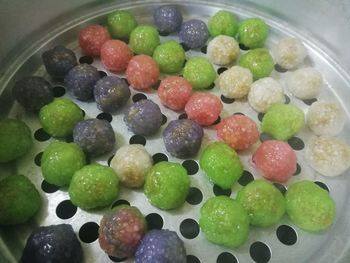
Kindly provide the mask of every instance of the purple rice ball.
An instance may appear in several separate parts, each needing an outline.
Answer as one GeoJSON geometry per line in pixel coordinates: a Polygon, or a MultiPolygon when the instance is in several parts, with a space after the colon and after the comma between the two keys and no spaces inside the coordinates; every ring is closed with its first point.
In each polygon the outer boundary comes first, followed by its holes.
{"type": "Polygon", "coordinates": [[[98,108],[104,112],[114,112],[116,111],[126,104],[131,94],[128,84],[125,79],[119,78],[115,76],[106,76],[96,82],[94,89],[94,97],[98,108]]]}
{"type": "Polygon", "coordinates": [[[148,231],[141,241],[136,251],[135,256],[135,262],[138,263],[186,263],[186,252],[183,241],[179,238],[176,232],[168,230],[152,230],[148,231]]]}
{"type": "Polygon", "coordinates": [[[146,136],[155,134],[159,129],[162,123],[162,114],[160,109],[158,105],[152,101],[148,99],[144,99],[139,101],[138,101],[130,106],[126,113],[125,112],[124,120],[129,129],[135,134],[140,135],[144,135],[146,136]]]}
{"type": "Polygon", "coordinates": [[[65,84],[68,89],[73,91],[74,96],[78,99],[82,101],[88,101],[93,98],[93,94],[94,86],[100,78],[99,72],[95,67],[88,64],[80,64],[71,69],[64,79],[65,84]]]}
{"type": "Polygon", "coordinates": [[[73,133],[73,140],[83,149],[85,153],[92,157],[98,156],[110,151],[114,149],[115,143],[115,135],[113,129],[111,125],[108,121],[104,120],[96,119],[89,119],[78,122],[74,128],[73,133]]]}
{"type": "Polygon", "coordinates": [[[182,24],[179,34],[180,41],[182,42],[188,47],[192,49],[201,47],[205,44],[209,37],[209,32],[207,26],[203,21],[196,19],[192,19],[182,24]]]}
{"type": "Polygon", "coordinates": [[[179,158],[186,158],[195,156],[200,148],[203,136],[203,129],[200,125],[193,121],[188,119],[182,119],[178,120],[174,120],[170,122],[163,132],[163,138],[166,149],[172,156],[179,158]]]}
{"type": "Polygon", "coordinates": [[[161,34],[168,34],[179,31],[183,20],[182,14],[181,13],[177,7],[173,5],[164,5],[159,7],[154,11],[153,18],[154,18],[154,22],[158,30],[161,34]]]}
{"type": "Polygon", "coordinates": [[[50,83],[45,80],[44,78],[35,76],[29,76],[31,77],[26,77],[16,82],[13,88],[12,93],[14,98],[27,110],[33,112],[37,112],[44,106],[49,103],[53,101],[54,97],[53,93],[53,89],[50,83]]]}
{"type": "Polygon", "coordinates": [[[78,64],[77,59],[74,52],[72,50],[68,49],[63,46],[57,46],[52,49],[45,51],[42,55],[42,59],[45,66],[46,70],[51,77],[55,78],[60,79],[64,78],[67,73],[74,67],[78,64]]]}

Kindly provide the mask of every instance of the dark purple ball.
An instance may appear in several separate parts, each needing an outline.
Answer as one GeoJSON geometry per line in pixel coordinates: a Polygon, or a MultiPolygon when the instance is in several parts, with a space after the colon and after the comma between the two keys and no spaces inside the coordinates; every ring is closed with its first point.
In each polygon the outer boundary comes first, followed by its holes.
{"type": "Polygon", "coordinates": [[[135,254],[135,262],[138,263],[186,263],[186,252],[183,241],[179,238],[176,232],[168,230],[152,230],[147,232],[141,241],[140,245],[139,245],[135,254]]]}
{"type": "Polygon", "coordinates": [[[126,113],[125,112],[124,120],[129,129],[134,133],[138,135],[152,135],[156,133],[159,129],[162,123],[162,114],[160,109],[158,105],[152,101],[147,99],[142,100],[138,101],[130,106],[126,113]]]}
{"type": "Polygon", "coordinates": [[[129,87],[127,82],[123,79],[119,78],[115,76],[106,76],[101,79],[95,84],[94,91],[94,97],[96,102],[99,109],[105,112],[114,112],[116,111],[126,104],[131,95],[129,87]]]}
{"type": "Polygon", "coordinates": [[[187,21],[182,24],[179,34],[180,41],[190,48],[199,48],[203,46],[209,38],[209,34],[207,26],[203,21],[197,19],[193,19],[188,21],[187,21]]]}
{"type": "Polygon", "coordinates": [[[53,93],[53,89],[49,82],[40,77],[32,76],[30,77],[26,77],[16,82],[13,88],[12,92],[13,96],[25,109],[29,111],[36,112],[40,110],[44,106],[49,103],[53,101],[54,97],[53,93]]]}
{"type": "Polygon", "coordinates": [[[82,101],[87,101],[93,98],[93,92],[94,86],[100,77],[98,70],[94,67],[88,64],[80,64],[71,69],[64,79],[64,82],[67,88],[73,91],[74,96],[78,99],[82,101]]]}
{"type": "Polygon", "coordinates": [[[196,155],[200,148],[203,136],[203,129],[200,125],[195,122],[188,119],[181,119],[179,120],[174,120],[170,122],[163,132],[163,138],[166,149],[172,156],[180,158],[185,158],[192,157],[196,155]]]}
{"type": "Polygon", "coordinates": [[[73,51],[64,47],[65,46],[57,46],[52,49],[45,51],[42,55],[42,59],[46,69],[49,75],[50,75],[54,78],[60,78],[58,79],[64,78],[67,73],[74,67],[78,64],[76,57],[73,51]]]}
{"type": "Polygon", "coordinates": [[[165,5],[157,8],[154,12],[153,16],[155,25],[156,25],[159,31],[159,32],[167,34],[179,31],[180,28],[183,20],[182,14],[181,13],[177,7],[173,5],[165,5]]]}
{"type": "Polygon", "coordinates": [[[96,119],[89,119],[78,122],[74,128],[73,133],[73,138],[74,142],[78,144],[88,155],[93,157],[98,156],[110,151],[114,148],[115,144],[115,135],[113,129],[111,125],[108,121],[104,120],[96,119]]]}

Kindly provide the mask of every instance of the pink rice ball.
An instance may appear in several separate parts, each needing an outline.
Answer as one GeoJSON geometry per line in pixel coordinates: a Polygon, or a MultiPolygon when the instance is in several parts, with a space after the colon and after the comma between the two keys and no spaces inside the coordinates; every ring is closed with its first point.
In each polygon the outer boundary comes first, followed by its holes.
{"type": "Polygon", "coordinates": [[[87,55],[99,57],[100,55],[100,51],[103,44],[107,41],[111,39],[111,37],[108,31],[105,27],[98,25],[91,25],[86,27],[79,32],[79,45],[83,53],[87,55]]]}
{"type": "Polygon", "coordinates": [[[157,64],[153,58],[147,55],[141,54],[142,55],[137,55],[132,58],[129,63],[126,70],[126,76],[129,83],[134,89],[141,90],[145,90],[149,89],[157,83],[160,73],[159,68],[157,64]]]}
{"type": "Polygon", "coordinates": [[[192,87],[190,83],[182,77],[174,76],[170,76],[162,80],[158,89],[158,95],[162,104],[171,109],[177,111],[183,110],[187,102],[192,95],[192,87]]]}
{"type": "Polygon", "coordinates": [[[295,173],[297,166],[297,158],[295,153],[288,143],[282,141],[272,140],[267,140],[262,143],[257,149],[252,158],[253,163],[262,176],[269,180],[279,182],[285,182],[295,173]]]}
{"type": "Polygon", "coordinates": [[[236,114],[238,115],[233,115],[224,119],[216,126],[217,136],[234,149],[237,150],[243,150],[248,148],[256,142],[259,138],[259,132],[256,124],[253,120],[248,117],[244,115],[240,115],[236,114]]]}
{"type": "Polygon", "coordinates": [[[133,57],[133,53],[126,43],[122,41],[118,40],[109,40],[103,44],[101,48],[101,60],[103,64],[106,68],[107,69],[113,72],[121,72],[125,70],[126,69],[129,62],[132,58],[133,57]]]}
{"type": "Polygon", "coordinates": [[[219,98],[212,94],[203,92],[195,92],[190,98],[185,106],[185,111],[189,119],[194,121],[203,126],[208,126],[213,124],[218,118],[223,108],[223,106],[219,98]]]}

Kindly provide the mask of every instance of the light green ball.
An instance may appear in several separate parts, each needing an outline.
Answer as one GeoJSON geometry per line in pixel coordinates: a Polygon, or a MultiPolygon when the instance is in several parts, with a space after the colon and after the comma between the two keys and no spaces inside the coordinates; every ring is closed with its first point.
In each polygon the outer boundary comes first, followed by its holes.
{"type": "Polygon", "coordinates": [[[262,120],[262,131],[270,135],[274,138],[278,140],[287,140],[300,131],[304,127],[305,119],[303,111],[297,107],[293,105],[287,104],[276,104],[271,106],[265,114],[262,120]]]}
{"type": "Polygon", "coordinates": [[[208,24],[208,29],[211,36],[214,37],[220,35],[225,35],[233,37],[235,37],[238,31],[238,20],[236,16],[230,12],[224,10],[220,10],[213,16],[209,19],[208,24]]]}
{"type": "Polygon", "coordinates": [[[251,49],[262,47],[263,47],[266,40],[268,36],[269,30],[269,29],[267,25],[262,19],[258,18],[251,18],[243,21],[239,24],[238,31],[239,42],[243,44],[245,46],[251,49]]]}
{"type": "Polygon", "coordinates": [[[137,26],[131,33],[130,37],[130,41],[129,43],[132,50],[135,54],[145,54],[151,56],[152,56],[154,51],[156,48],[160,43],[159,33],[158,32],[155,27],[147,25],[140,25],[142,26],[137,26]]]}
{"type": "Polygon", "coordinates": [[[185,60],[185,52],[180,44],[173,40],[170,40],[156,47],[153,54],[153,58],[157,63],[159,66],[161,72],[166,73],[176,73],[180,71],[183,67],[185,60]]]}
{"type": "Polygon", "coordinates": [[[195,89],[205,89],[211,86],[214,82],[217,76],[215,70],[213,66],[206,58],[200,57],[193,57],[189,59],[185,65],[183,72],[183,76],[186,80],[190,82],[194,90],[195,89]]]}
{"type": "Polygon", "coordinates": [[[263,48],[258,48],[249,51],[241,56],[239,60],[239,65],[246,68],[250,70],[253,75],[253,79],[256,80],[264,77],[268,77],[271,73],[273,70],[274,66],[274,62],[272,57],[267,49],[263,48]]]}
{"type": "Polygon", "coordinates": [[[131,32],[137,27],[137,22],[135,18],[129,11],[123,10],[117,10],[108,15],[107,20],[107,26],[110,33],[113,38],[128,40],[131,32]]]}

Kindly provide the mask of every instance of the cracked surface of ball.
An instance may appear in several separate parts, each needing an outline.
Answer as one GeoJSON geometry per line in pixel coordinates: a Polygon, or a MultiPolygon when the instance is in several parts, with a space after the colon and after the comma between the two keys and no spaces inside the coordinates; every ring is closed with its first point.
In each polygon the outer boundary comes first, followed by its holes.
{"type": "Polygon", "coordinates": [[[179,31],[182,24],[183,18],[183,17],[180,10],[174,5],[164,5],[157,8],[156,8],[153,14],[153,19],[155,24],[158,29],[159,32],[166,34],[173,33],[179,31]]]}
{"type": "Polygon", "coordinates": [[[158,32],[154,26],[146,25],[139,25],[141,26],[137,26],[132,32],[131,31],[129,44],[132,50],[135,54],[143,54],[147,55],[152,56],[155,49],[160,43],[159,33],[158,32]]]}
{"type": "Polygon", "coordinates": [[[104,27],[100,25],[90,25],[80,30],[79,35],[79,45],[83,53],[87,55],[99,57],[100,55],[100,51],[103,44],[107,41],[111,39],[111,37],[107,29],[104,27]]]}
{"type": "Polygon", "coordinates": [[[274,62],[269,52],[266,48],[258,48],[251,50],[244,54],[240,56],[240,58],[238,64],[241,66],[246,68],[250,70],[253,75],[254,80],[255,80],[269,76],[273,70],[274,66],[274,62]]]}
{"type": "Polygon", "coordinates": [[[209,38],[209,32],[207,26],[202,20],[196,19],[192,19],[183,23],[180,30],[179,34],[179,38],[181,42],[182,42],[187,46],[192,49],[199,48],[203,46],[209,38]]]}
{"type": "Polygon", "coordinates": [[[236,16],[232,13],[228,11],[224,10],[221,10],[217,12],[209,19],[208,24],[208,29],[211,36],[214,37],[221,35],[225,35],[233,37],[235,37],[238,31],[238,20],[236,16]]]}
{"type": "Polygon", "coordinates": [[[102,46],[100,50],[101,54],[101,61],[105,68],[111,71],[116,73],[125,71],[129,62],[133,56],[133,53],[126,43],[122,41],[118,40],[107,40],[102,46]]]}

